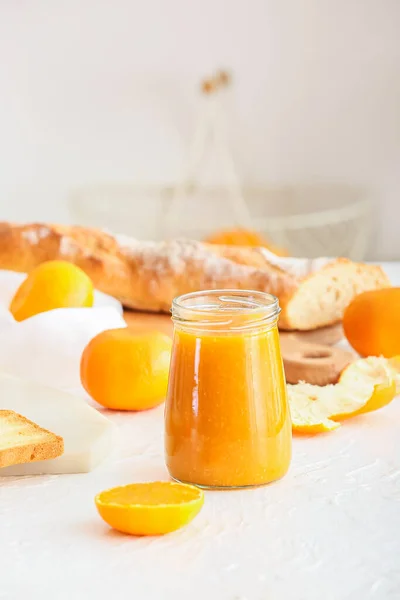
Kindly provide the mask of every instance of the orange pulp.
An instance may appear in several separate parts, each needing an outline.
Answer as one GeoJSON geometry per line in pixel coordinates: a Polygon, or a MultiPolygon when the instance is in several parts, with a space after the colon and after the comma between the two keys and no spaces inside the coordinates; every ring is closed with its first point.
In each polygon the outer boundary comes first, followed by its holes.
{"type": "Polygon", "coordinates": [[[217,333],[193,332],[175,329],[166,408],[166,459],[169,472],[174,479],[207,487],[243,487],[264,484],[280,478],[288,471],[291,457],[291,424],[277,326],[273,325],[244,333],[217,333]]]}

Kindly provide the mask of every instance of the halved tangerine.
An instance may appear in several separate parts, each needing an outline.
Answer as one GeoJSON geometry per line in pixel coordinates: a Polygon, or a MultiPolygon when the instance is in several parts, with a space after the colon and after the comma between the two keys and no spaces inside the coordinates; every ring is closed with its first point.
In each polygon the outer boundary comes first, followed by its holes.
{"type": "Polygon", "coordinates": [[[204,494],[202,490],[194,486],[175,482],[151,482],[149,483],[136,483],[110,489],[99,493],[95,498],[95,502],[98,512],[105,522],[113,528],[121,532],[138,536],[151,536],[162,535],[177,530],[190,522],[198,514],[204,503],[204,494]]]}

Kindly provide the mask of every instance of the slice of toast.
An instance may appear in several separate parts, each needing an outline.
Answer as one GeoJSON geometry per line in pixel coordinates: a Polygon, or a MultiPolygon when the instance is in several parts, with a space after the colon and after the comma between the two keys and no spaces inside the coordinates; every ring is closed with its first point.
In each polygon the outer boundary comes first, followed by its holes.
{"type": "Polygon", "coordinates": [[[63,454],[64,450],[64,445],[63,438],[43,428],[19,414],[10,410],[0,410],[0,468],[18,464],[51,459],[55,458],[63,454]]]}

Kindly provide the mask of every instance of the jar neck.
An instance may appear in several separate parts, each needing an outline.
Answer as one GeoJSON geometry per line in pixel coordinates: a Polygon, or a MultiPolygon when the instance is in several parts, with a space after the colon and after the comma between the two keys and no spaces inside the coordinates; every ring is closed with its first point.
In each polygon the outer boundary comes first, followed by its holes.
{"type": "Polygon", "coordinates": [[[261,292],[242,290],[212,290],[187,294],[177,297],[172,303],[172,319],[176,328],[190,332],[242,334],[271,328],[276,325],[280,311],[278,299],[274,296],[261,292]]]}

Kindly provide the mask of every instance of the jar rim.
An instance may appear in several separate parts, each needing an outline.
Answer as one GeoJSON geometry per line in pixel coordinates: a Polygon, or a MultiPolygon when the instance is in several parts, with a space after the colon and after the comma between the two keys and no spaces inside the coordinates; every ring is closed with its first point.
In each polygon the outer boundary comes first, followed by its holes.
{"type": "Polygon", "coordinates": [[[206,290],[193,292],[181,295],[175,298],[172,303],[172,318],[175,324],[198,326],[199,324],[213,328],[244,329],[269,323],[276,320],[280,312],[279,302],[277,297],[267,293],[253,290],[222,289],[206,290]]]}

